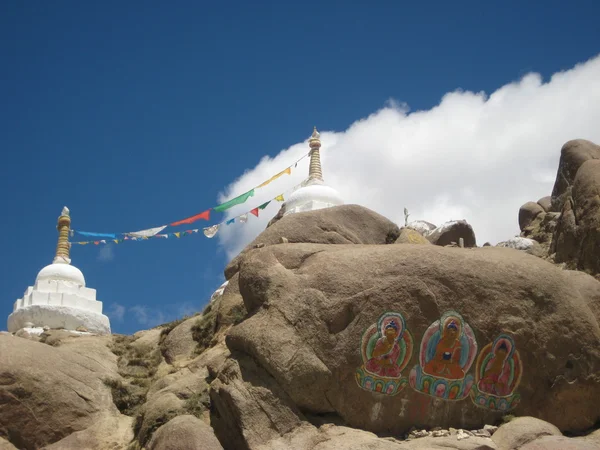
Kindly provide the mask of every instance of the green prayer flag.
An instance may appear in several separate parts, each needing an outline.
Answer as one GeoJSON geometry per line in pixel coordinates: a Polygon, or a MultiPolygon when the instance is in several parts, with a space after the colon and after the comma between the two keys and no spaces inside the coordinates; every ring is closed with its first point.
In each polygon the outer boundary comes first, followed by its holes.
{"type": "Polygon", "coordinates": [[[268,205],[271,201],[268,201],[264,203],[258,207],[259,209],[264,210],[268,205]]]}
{"type": "Polygon", "coordinates": [[[228,201],[213,208],[213,210],[218,212],[222,212],[234,206],[241,204],[245,202],[254,195],[254,189],[253,189],[241,195],[228,201]]]}

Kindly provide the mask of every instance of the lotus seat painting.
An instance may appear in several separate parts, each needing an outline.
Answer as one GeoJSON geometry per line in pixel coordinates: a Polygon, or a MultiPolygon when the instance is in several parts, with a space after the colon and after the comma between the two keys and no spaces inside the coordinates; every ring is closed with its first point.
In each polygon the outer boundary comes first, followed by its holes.
{"type": "Polygon", "coordinates": [[[408,363],[412,355],[413,345],[412,337],[406,326],[404,318],[400,313],[389,312],[381,315],[377,323],[370,326],[363,335],[360,348],[363,364],[356,372],[355,376],[359,386],[364,389],[389,395],[395,395],[407,385],[407,379],[402,377],[402,371],[408,363]]]}

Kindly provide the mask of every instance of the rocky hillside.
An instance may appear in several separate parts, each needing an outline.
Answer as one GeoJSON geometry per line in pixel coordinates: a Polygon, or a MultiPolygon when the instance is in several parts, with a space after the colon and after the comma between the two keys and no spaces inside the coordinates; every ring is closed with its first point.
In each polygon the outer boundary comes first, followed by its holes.
{"type": "Polygon", "coordinates": [[[558,175],[570,181],[546,199],[518,214],[525,241],[509,241],[498,247],[477,247],[474,230],[463,220],[437,226],[420,220],[402,228],[367,208],[350,205],[278,218],[224,270],[229,282],[201,314],[129,336],[116,335],[103,337],[60,330],[30,330],[0,334],[0,449],[123,449],[132,450],[255,449],[390,449],[600,449],[600,370],[600,283],[585,271],[597,275],[597,261],[587,253],[599,243],[592,235],[598,232],[600,179],[594,146],[592,156],[577,166],[582,140],[564,146],[558,175]],[[576,251],[561,253],[567,240],[576,251]],[[552,231],[541,237],[545,225],[552,231]],[[572,213],[574,228],[567,227],[572,213]]]}

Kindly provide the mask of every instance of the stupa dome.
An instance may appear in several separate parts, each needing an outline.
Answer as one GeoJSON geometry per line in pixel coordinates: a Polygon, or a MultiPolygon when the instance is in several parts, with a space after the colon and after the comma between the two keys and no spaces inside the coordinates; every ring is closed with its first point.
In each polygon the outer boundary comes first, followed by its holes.
{"type": "Polygon", "coordinates": [[[286,211],[284,215],[292,213],[320,209],[344,204],[343,199],[337,191],[331,187],[323,184],[310,184],[294,191],[289,197],[286,202],[286,211]]]}
{"type": "Polygon", "coordinates": [[[36,282],[43,280],[59,280],[73,283],[77,286],[81,287],[85,287],[85,279],[83,273],[78,268],[68,264],[54,263],[43,268],[38,274],[36,278],[36,282]]]}

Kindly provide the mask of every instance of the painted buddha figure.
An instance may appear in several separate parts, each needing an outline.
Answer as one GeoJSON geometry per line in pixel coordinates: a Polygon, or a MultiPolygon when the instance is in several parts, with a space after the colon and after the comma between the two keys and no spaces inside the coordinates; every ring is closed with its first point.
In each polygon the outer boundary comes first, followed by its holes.
{"type": "Polygon", "coordinates": [[[467,374],[477,354],[477,343],[472,329],[457,311],[450,310],[443,313],[441,318],[430,325],[425,331],[422,338],[419,353],[419,362],[409,373],[409,384],[417,391],[431,396],[448,400],[461,400],[468,395],[473,385],[474,376],[467,374]]]}
{"type": "Polygon", "coordinates": [[[515,391],[519,384],[523,370],[522,364],[519,353],[515,347],[515,343],[512,337],[506,334],[500,334],[495,340],[484,347],[477,358],[476,371],[476,381],[471,394],[474,404],[477,406],[493,410],[507,411],[516,407],[520,401],[520,395],[515,391]]]}
{"type": "Polygon", "coordinates": [[[510,394],[511,390],[509,383],[510,371],[510,365],[506,363],[508,362],[508,349],[505,342],[501,342],[499,346],[494,353],[494,356],[488,361],[484,370],[482,379],[478,382],[478,387],[480,391],[500,396],[504,396],[510,394]]]}
{"type": "Polygon", "coordinates": [[[410,360],[413,348],[413,341],[410,333],[406,328],[406,322],[401,312],[385,312],[379,316],[377,321],[366,329],[361,337],[359,349],[363,365],[356,369],[355,376],[358,386],[365,390],[393,396],[399,392],[408,384],[408,380],[402,376],[402,371],[410,360]]]}
{"type": "Polygon", "coordinates": [[[384,336],[378,339],[372,353],[372,357],[366,362],[365,369],[370,373],[386,377],[399,377],[401,372],[400,368],[397,363],[401,350],[398,342],[398,338],[400,331],[398,323],[392,319],[385,327],[384,332],[384,336]]]}
{"type": "Polygon", "coordinates": [[[460,341],[461,330],[459,322],[454,318],[450,317],[446,321],[441,331],[442,335],[436,346],[434,356],[423,368],[424,372],[435,376],[450,379],[464,379],[465,373],[460,364],[462,349],[460,341]]]}

